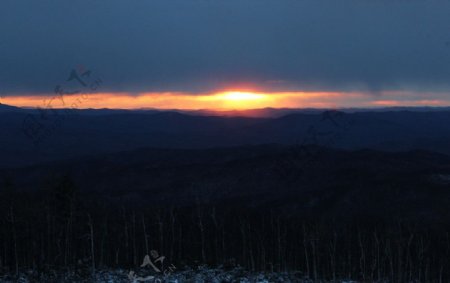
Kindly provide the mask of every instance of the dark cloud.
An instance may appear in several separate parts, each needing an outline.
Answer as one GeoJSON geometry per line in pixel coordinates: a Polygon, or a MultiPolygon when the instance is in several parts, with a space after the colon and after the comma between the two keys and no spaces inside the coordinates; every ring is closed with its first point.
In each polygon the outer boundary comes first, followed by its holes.
{"type": "Polygon", "coordinates": [[[72,67],[82,64],[104,80],[103,91],[166,91],[205,92],[230,86],[250,83],[271,90],[367,90],[375,92],[385,90],[448,90],[450,80],[450,30],[450,1],[399,1],[241,0],[79,0],[75,1],[57,0],[24,1],[20,0],[3,0],[0,4],[0,90],[5,93],[34,93],[51,92],[54,86],[67,78],[72,67]]]}

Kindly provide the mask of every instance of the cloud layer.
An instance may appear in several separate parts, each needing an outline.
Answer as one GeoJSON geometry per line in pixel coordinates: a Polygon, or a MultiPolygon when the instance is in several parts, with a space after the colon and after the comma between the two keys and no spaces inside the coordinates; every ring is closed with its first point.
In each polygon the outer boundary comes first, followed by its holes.
{"type": "Polygon", "coordinates": [[[102,91],[131,93],[175,91],[196,94],[231,88],[249,88],[267,91],[346,91],[379,92],[400,90],[409,91],[446,92],[450,87],[450,1],[393,1],[249,0],[134,0],[130,1],[108,0],[44,0],[40,1],[4,0],[0,4],[0,91],[5,95],[52,93],[54,87],[67,79],[71,69],[79,65],[89,68],[105,82],[102,91]]]}

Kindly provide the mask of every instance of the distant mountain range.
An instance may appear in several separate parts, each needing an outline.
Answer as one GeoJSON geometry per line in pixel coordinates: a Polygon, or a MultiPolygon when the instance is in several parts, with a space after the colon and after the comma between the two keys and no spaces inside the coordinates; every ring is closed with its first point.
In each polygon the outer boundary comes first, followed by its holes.
{"type": "MultiPolygon", "coordinates": [[[[129,110],[131,109],[110,109],[106,108],[94,109],[71,109],[71,111],[81,115],[99,115],[127,113],[135,113],[148,114],[164,112],[175,112],[183,114],[188,114],[198,116],[247,117],[260,118],[276,118],[291,114],[299,113],[308,114],[321,113],[331,109],[323,108],[275,108],[267,107],[267,108],[236,110],[215,110],[205,109],[193,110],[171,109],[144,108],[129,110]]],[[[375,112],[398,111],[430,112],[445,111],[450,110],[450,107],[433,107],[388,107],[366,108],[345,108],[333,109],[348,113],[359,112],[375,112]]],[[[37,108],[24,108],[12,106],[0,103],[0,113],[10,112],[33,113],[37,112],[37,108]]],[[[60,111],[64,111],[64,109],[59,109],[60,111]]]]}
{"type": "Polygon", "coordinates": [[[149,147],[158,148],[196,149],[248,145],[278,144],[283,145],[302,144],[353,150],[366,148],[393,151],[421,149],[450,154],[450,109],[421,108],[403,109],[365,110],[357,109],[342,111],[312,110],[314,109],[296,110],[292,113],[285,109],[251,110],[269,113],[288,113],[279,117],[275,114],[263,118],[227,116],[213,115],[207,116],[205,111],[191,112],[148,110],[115,110],[105,109],[41,111],[0,105],[0,167],[17,167],[83,156],[111,153],[149,147]]]}
{"type": "Polygon", "coordinates": [[[0,103],[0,113],[18,112],[25,112],[26,110],[22,108],[17,107],[4,104],[0,103]]]}

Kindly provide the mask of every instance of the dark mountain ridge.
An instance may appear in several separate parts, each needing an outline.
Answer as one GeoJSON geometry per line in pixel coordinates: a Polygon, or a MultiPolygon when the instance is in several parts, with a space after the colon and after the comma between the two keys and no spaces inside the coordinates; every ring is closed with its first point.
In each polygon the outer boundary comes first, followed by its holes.
{"type": "Polygon", "coordinates": [[[49,112],[37,114],[17,112],[0,113],[0,167],[17,167],[95,154],[110,153],[147,147],[166,148],[203,148],[266,144],[274,143],[282,145],[307,144],[353,150],[367,148],[391,151],[423,149],[444,153],[450,153],[450,111],[431,111],[427,112],[415,111],[357,112],[349,113],[337,111],[329,111],[313,113],[295,113],[276,118],[260,118],[205,116],[188,115],[176,112],[148,112],[132,111],[92,115],[78,115],[78,112],[49,112]]]}

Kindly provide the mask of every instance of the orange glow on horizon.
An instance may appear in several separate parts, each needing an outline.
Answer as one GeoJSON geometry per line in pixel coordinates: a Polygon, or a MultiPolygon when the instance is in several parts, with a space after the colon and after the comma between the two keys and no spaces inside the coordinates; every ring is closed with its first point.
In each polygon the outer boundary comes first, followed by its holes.
{"type": "Polygon", "coordinates": [[[131,95],[127,93],[101,93],[77,95],[65,95],[62,99],[58,96],[8,96],[3,98],[2,103],[21,107],[46,107],[50,104],[52,108],[71,108],[86,109],[91,108],[98,109],[102,108],[121,109],[139,109],[146,108],[169,109],[178,109],[195,110],[200,109],[223,110],[240,110],[270,107],[279,108],[316,107],[332,106],[333,102],[327,103],[326,101],[341,95],[337,93],[321,93],[291,92],[269,93],[231,90],[210,94],[196,94],[174,93],[169,92],[163,93],[142,93],[138,95],[131,95]]]}
{"type": "Polygon", "coordinates": [[[63,108],[92,109],[108,108],[113,109],[141,109],[145,108],[197,110],[201,109],[218,110],[240,110],[272,107],[273,108],[329,108],[352,107],[375,107],[398,106],[446,106],[450,105],[448,101],[441,99],[430,99],[426,100],[414,99],[405,100],[407,94],[394,92],[384,94],[378,98],[364,93],[350,92],[265,92],[245,90],[227,90],[210,94],[193,94],[173,92],[143,93],[135,95],[127,93],[103,93],[68,95],[62,97],[49,95],[45,96],[22,95],[18,96],[3,96],[1,103],[21,107],[63,108]]]}

